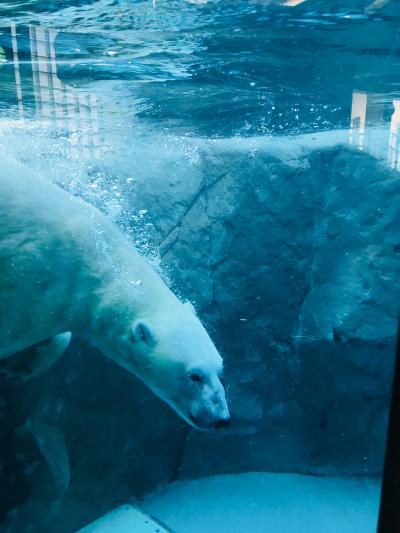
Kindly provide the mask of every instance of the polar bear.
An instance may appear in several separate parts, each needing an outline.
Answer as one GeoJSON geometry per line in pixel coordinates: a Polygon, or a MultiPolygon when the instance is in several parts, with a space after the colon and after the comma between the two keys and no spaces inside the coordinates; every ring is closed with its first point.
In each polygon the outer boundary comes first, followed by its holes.
{"type": "Polygon", "coordinates": [[[120,365],[136,375],[154,392],[195,428],[205,430],[227,425],[230,418],[224,390],[220,380],[223,364],[222,359],[206,331],[188,303],[184,304],[174,295],[157,274],[118,229],[94,207],[69,194],[14,160],[3,158],[0,170],[0,375],[24,380],[45,370],[63,353],[73,335],[82,337],[120,365]]]}

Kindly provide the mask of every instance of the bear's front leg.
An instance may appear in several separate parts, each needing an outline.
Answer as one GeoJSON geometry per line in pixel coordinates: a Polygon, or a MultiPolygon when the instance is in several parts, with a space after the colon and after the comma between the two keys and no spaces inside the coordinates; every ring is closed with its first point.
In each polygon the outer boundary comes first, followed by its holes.
{"type": "Polygon", "coordinates": [[[66,332],[43,341],[11,355],[4,359],[0,359],[0,378],[15,382],[23,382],[41,373],[50,368],[63,353],[69,344],[71,339],[71,332],[66,332]]]}

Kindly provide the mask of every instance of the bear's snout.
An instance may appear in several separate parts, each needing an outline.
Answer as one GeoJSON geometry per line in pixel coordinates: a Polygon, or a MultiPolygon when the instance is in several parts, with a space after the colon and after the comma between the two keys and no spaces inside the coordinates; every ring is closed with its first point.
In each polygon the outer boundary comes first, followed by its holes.
{"type": "MultiPolygon", "coordinates": [[[[228,409],[226,405],[220,406],[219,413],[215,412],[215,409],[208,409],[205,407],[199,410],[196,414],[192,412],[189,415],[190,422],[196,429],[205,430],[214,430],[225,427],[229,425],[231,420],[230,415],[228,409]]],[[[214,408],[216,407],[214,404],[214,408]]]]}
{"type": "Polygon", "coordinates": [[[223,418],[221,418],[215,421],[214,425],[215,429],[218,429],[224,427],[229,426],[231,421],[230,416],[223,418]]]}
{"type": "Polygon", "coordinates": [[[196,429],[203,430],[209,430],[218,429],[230,425],[230,417],[219,418],[214,421],[208,416],[203,416],[199,415],[195,416],[190,413],[189,417],[192,424],[196,429]]]}

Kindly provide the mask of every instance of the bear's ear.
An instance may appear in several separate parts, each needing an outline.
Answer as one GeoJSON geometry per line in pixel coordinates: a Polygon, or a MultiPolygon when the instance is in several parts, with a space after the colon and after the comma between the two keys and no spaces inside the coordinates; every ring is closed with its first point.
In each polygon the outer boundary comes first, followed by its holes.
{"type": "Polygon", "coordinates": [[[142,342],[146,343],[149,347],[153,347],[157,341],[156,336],[151,325],[144,321],[139,319],[135,321],[132,325],[131,331],[131,335],[130,337],[132,342],[137,343],[142,342]]]}
{"type": "Polygon", "coordinates": [[[187,301],[183,303],[184,307],[190,311],[194,316],[197,316],[196,311],[193,305],[190,301],[187,301]]]}

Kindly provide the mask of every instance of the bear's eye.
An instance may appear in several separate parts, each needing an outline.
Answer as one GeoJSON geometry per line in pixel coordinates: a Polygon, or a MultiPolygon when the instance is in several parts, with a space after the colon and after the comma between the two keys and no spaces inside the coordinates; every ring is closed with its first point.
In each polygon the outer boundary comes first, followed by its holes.
{"type": "Polygon", "coordinates": [[[193,372],[194,373],[190,373],[189,376],[191,380],[191,381],[199,383],[202,382],[203,378],[202,377],[199,373],[193,372]]]}

